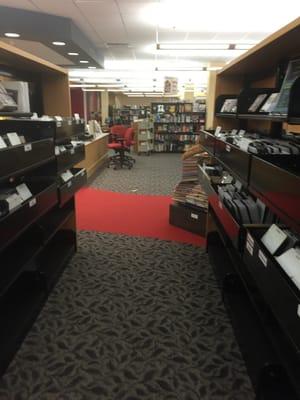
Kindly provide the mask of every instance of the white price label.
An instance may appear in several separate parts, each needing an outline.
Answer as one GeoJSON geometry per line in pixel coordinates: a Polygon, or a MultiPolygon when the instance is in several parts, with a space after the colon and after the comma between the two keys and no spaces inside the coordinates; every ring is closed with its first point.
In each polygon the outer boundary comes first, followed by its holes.
{"type": "Polygon", "coordinates": [[[30,144],[25,144],[24,147],[24,151],[27,152],[31,151],[32,149],[32,145],[30,144]]]}
{"type": "Polygon", "coordinates": [[[75,149],[73,147],[70,151],[70,153],[72,156],[75,152],[75,149]]]}
{"type": "Polygon", "coordinates": [[[253,256],[253,248],[249,242],[246,243],[246,248],[251,256],[253,256]]]}
{"type": "Polygon", "coordinates": [[[199,218],[197,214],[193,213],[191,213],[191,218],[197,220],[199,219],[197,218],[199,218]]]}
{"type": "Polygon", "coordinates": [[[29,201],[29,206],[30,208],[36,205],[37,203],[37,202],[36,198],[34,198],[29,201]]]}
{"type": "Polygon", "coordinates": [[[70,188],[72,185],[72,181],[70,181],[67,183],[67,187],[70,188]]]}
{"type": "Polygon", "coordinates": [[[258,255],[259,258],[264,266],[267,267],[267,258],[261,250],[259,250],[258,255]]]}
{"type": "Polygon", "coordinates": [[[68,125],[71,126],[72,124],[72,120],[68,120],[68,125]]]}
{"type": "Polygon", "coordinates": [[[231,151],[231,149],[230,145],[227,144],[226,147],[226,151],[229,152],[231,151]]]}
{"type": "Polygon", "coordinates": [[[57,121],[56,124],[57,127],[61,127],[62,125],[63,124],[59,121],[57,121]]]}
{"type": "Polygon", "coordinates": [[[81,176],[85,176],[85,171],[82,171],[81,174],[81,176]]]}
{"type": "Polygon", "coordinates": [[[253,237],[249,234],[251,233],[247,233],[247,242],[249,242],[252,247],[254,245],[254,241],[253,237]]]}

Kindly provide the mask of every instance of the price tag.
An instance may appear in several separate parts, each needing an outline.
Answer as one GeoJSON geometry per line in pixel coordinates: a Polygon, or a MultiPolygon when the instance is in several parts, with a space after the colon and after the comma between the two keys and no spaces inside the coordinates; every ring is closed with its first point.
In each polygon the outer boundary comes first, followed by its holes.
{"type": "Polygon", "coordinates": [[[252,247],[254,244],[254,240],[252,236],[248,233],[247,234],[247,242],[249,242],[252,247]]]}
{"type": "Polygon", "coordinates": [[[264,266],[267,267],[267,258],[261,250],[259,250],[258,255],[259,258],[264,266]]]}
{"type": "Polygon", "coordinates": [[[73,147],[70,151],[70,153],[72,156],[75,152],[75,149],[73,147]]]}
{"type": "Polygon", "coordinates": [[[230,145],[227,144],[226,147],[226,151],[229,152],[231,151],[231,149],[230,145]]]}
{"type": "Polygon", "coordinates": [[[30,144],[25,144],[24,147],[24,151],[27,152],[31,151],[32,149],[32,145],[30,144]]]}
{"type": "Polygon", "coordinates": [[[67,183],[67,187],[70,188],[72,185],[72,181],[70,181],[67,183]]]}
{"type": "Polygon", "coordinates": [[[197,220],[198,220],[198,215],[194,213],[191,213],[191,218],[197,220]]]}
{"type": "Polygon", "coordinates": [[[58,121],[57,120],[56,125],[58,128],[62,126],[62,122],[58,121]]]}
{"type": "Polygon", "coordinates": [[[71,126],[72,124],[72,120],[68,120],[68,125],[71,126]]]}
{"type": "Polygon", "coordinates": [[[85,171],[86,170],[82,171],[81,176],[85,176],[85,171]]]}
{"type": "Polygon", "coordinates": [[[246,243],[246,248],[251,256],[253,256],[253,248],[249,242],[246,243]]]}
{"type": "Polygon", "coordinates": [[[37,204],[37,202],[36,198],[34,198],[30,200],[29,203],[29,207],[31,208],[37,204]]]}

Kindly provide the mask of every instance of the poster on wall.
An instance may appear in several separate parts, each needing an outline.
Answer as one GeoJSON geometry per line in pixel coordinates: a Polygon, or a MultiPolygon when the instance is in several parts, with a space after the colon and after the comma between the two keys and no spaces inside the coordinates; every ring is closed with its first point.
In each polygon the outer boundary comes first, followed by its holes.
{"type": "Polygon", "coordinates": [[[178,79],[175,77],[165,77],[164,86],[164,93],[166,94],[177,95],[178,91],[178,79]]]}

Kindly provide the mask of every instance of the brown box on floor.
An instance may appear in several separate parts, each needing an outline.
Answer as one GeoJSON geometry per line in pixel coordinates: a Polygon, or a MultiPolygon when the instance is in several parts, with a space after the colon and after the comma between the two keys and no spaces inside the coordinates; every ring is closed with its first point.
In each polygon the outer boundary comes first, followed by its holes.
{"type": "Polygon", "coordinates": [[[203,210],[197,209],[194,207],[182,204],[175,203],[170,205],[169,212],[169,222],[170,224],[194,233],[198,234],[202,236],[206,236],[207,222],[207,212],[203,210]]]}

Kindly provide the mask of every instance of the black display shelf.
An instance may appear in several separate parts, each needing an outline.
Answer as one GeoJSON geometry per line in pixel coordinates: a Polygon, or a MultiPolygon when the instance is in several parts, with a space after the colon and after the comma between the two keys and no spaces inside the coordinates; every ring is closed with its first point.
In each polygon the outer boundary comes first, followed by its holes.
{"type": "Polygon", "coordinates": [[[246,364],[248,372],[257,395],[256,399],[265,400],[279,400],[283,399],[296,400],[299,395],[299,366],[295,356],[286,342],[260,296],[258,289],[247,274],[247,270],[239,254],[227,246],[227,241],[221,240],[224,233],[221,228],[220,232],[209,233],[207,240],[207,247],[211,263],[220,286],[224,303],[231,320],[235,335],[246,364]]]}
{"type": "Polygon", "coordinates": [[[3,251],[1,255],[2,261],[2,266],[0,270],[0,297],[4,294],[12,283],[20,276],[22,272],[36,266],[35,260],[56,233],[73,214],[73,210],[70,203],[62,208],[55,207],[40,219],[27,230],[15,241],[3,251]]]}
{"type": "Polygon", "coordinates": [[[57,164],[57,172],[59,173],[70,168],[74,165],[84,160],[85,156],[85,146],[86,145],[82,144],[80,145],[76,145],[74,148],[70,149],[66,149],[66,151],[56,156],[57,164]]]}
{"type": "Polygon", "coordinates": [[[67,224],[69,219],[76,219],[73,213],[66,221],[66,226],[62,226],[60,230],[54,235],[50,243],[42,251],[37,258],[38,272],[43,282],[45,288],[49,293],[59,278],[64,269],[63,267],[67,264],[70,259],[76,252],[76,232],[71,229],[68,229],[67,224]]]}
{"type": "Polygon", "coordinates": [[[10,288],[10,289],[2,299],[1,297],[0,308],[0,322],[1,326],[0,335],[0,352],[1,356],[0,361],[0,376],[4,373],[15,354],[21,345],[24,338],[34,322],[43,306],[47,298],[47,294],[42,288],[35,274],[31,273],[23,274],[10,288]]]}
{"type": "Polygon", "coordinates": [[[20,145],[7,147],[7,148],[0,149],[0,180],[6,179],[12,176],[24,174],[27,171],[31,169],[36,168],[54,159],[54,146],[53,139],[48,138],[20,145]]]}
{"type": "Polygon", "coordinates": [[[275,122],[284,122],[288,121],[288,119],[286,115],[282,115],[264,114],[238,114],[237,117],[239,119],[257,120],[261,120],[275,122]]]}
{"type": "Polygon", "coordinates": [[[0,117],[4,117],[19,118],[31,118],[33,115],[33,113],[28,113],[16,112],[0,111],[0,117]]]}
{"type": "Polygon", "coordinates": [[[254,156],[252,156],[249,178],[249,190],[262,200],[265,204],[277,214],[281,219],[300,233],[300,157],[291,155],[275,156],[269,156],[267,160],[254,156]]]}
{"type": "Polygon", "coordinates": [[[71,171],[73,175],[73,178],[72,178],[67,182],[59,186],[58,189],[59,202],[60,206],[62,206],[74,196],[77,191],[85,185],[87,184],[87,174],[85,169],[76,168],[72,168],[71,171]]]}
{"type": "Polygon", "coordinates": [[[231,113],[219,112],[215,114],[216,117],[220,117],[225,118],[235,119],[237,118],[237,114],[235,113],[231,113]]]}
{"type": "Polygon", "coordinates": [[[50,179],[48,180],[34,181],[25,181],[29,189],[34,196],[21,204],[17,209],[13,210],[4,217],[0,219],[0,251],[7,246],[34,223],[38,219],[58,203],[56,183],[50,179]]]}
{"type": "Polygon", "coordinates": [[[65,118],[61,121],[56,121],[55,124],[55,142],[58,143],[64,143],[71,140],[73,138],[81,135],[84,134],[85,130],[85,125],[83,120],[76,120],[73,118],[65,118]]]}
{"type": "Polygon", "coordinates": [[[294,350],[294,353],[298,356],[299,366],[299,379],[300,377],[300,328],[298,312],[298,307],[300,303],[300,291],[293,283],[291,279],[287,276],[276,260],[265,247],[261,241],[262,237],[268,228],[255,228],[247,227],[247,234],[246,245],[244,251],[243,259],[248,270],[260,291],[265,301],[270,308],[294,350]]]}
{"type": "Polygon", "coordinates": [[[242,150],[235,146],[227,142],[225,142],[216,138],[215,141],[215,156],[224,166],[230,170],[230,172],[240,180],[241,180],[244,185],[247,186],[249,178],[250,165],[251,161],[251,154],[242,150]]]}
{"type": "Polygon", "coordinates": [[[33,142],[37,140],[48,139],[52,139],[53,141],[55,130],[55,126],[53,121],[47,121],[24,119],[16,119],[4,119],[0,121],[0,135],[4,135],[8,132],[16,132],[20,136],[24,136],[27,143],[33,142]]]}

